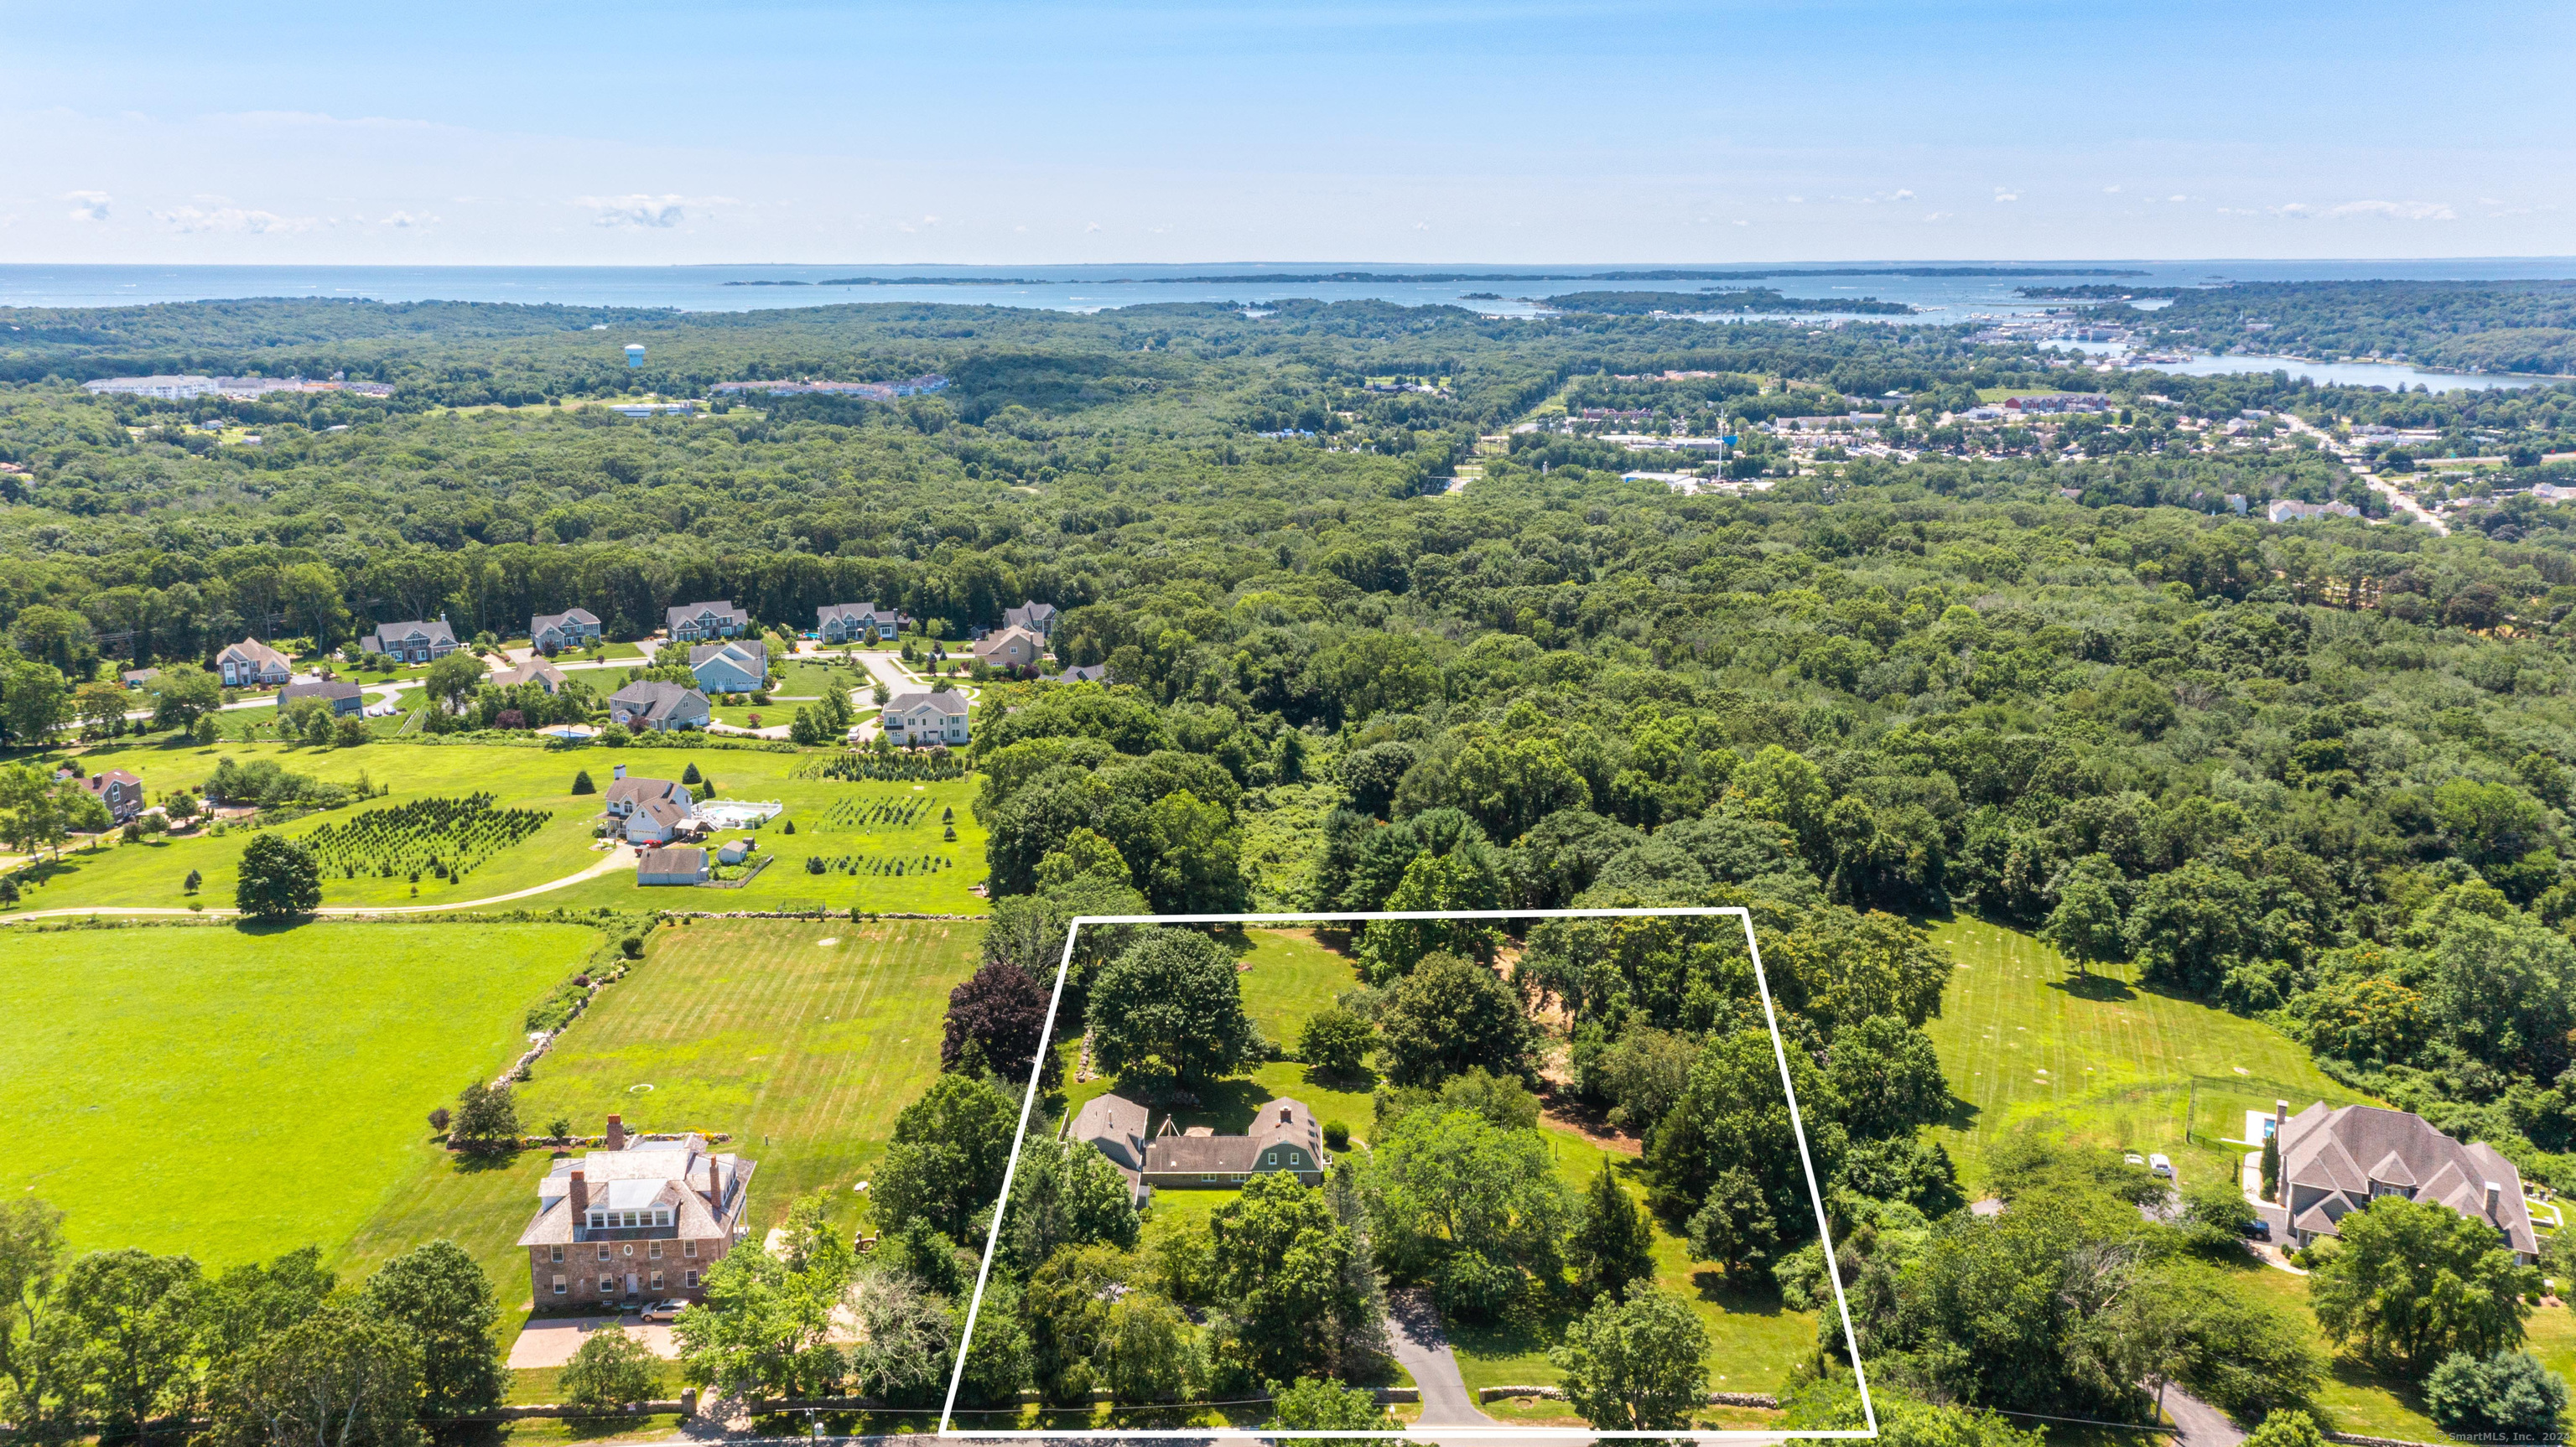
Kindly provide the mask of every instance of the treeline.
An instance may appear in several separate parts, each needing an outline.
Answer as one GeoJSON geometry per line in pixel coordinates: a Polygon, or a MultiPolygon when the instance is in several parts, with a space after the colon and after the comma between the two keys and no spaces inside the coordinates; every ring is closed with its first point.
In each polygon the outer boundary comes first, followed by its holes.
{"type": "Polygon", "coordinates": [[[434,1430],[500,1404],[507,1392],[496,1300],[482,1269],[462,1247],[441,1238],[393,1259],[360,1283],[346,1285],[322,1267],[319,1249],[308,1246],[268,1261],[209,1272],[192,1258],[128,1248],[72,1254],[62,1239],[62,1213],[31,1197],[0,1203],[0,1278],[10,1293],[0,1320],[0,1409],[20,1442],[65,1443],[87,1438],[193,1440],[245,1447],[325,1440],[420,1447],[434,1430]]]}

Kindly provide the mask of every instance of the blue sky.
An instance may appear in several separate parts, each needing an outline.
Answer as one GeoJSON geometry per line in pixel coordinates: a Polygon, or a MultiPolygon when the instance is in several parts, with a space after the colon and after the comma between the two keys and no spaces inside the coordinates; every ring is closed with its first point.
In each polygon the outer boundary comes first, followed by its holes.
{"type": "Polygon", "coordinates": [[[2576,7],[2501,0],[2469,6],[2288,3],[1811,4],[1057,5],[490,4],[182,7],[108,2],[0,7],[13,84],[0,99],[0,261],[453,263],[1335,261],[1769,261],[1859,258],[2499,256],[2576,253],[2576,108],[2566,103],[2576,7]]]}

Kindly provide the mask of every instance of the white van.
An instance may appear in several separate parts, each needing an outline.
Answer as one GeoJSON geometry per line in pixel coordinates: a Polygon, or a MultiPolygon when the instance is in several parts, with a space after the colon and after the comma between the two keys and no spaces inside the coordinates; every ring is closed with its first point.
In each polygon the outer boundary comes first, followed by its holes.
{"type": "Polygon", "coordinates": [[[2157,1176],[2170,1179],[2174,1176],[2173,1167],[2168,1157],[2159,1152],[2148,1156],[2148,1168],[2157,1176]]]}

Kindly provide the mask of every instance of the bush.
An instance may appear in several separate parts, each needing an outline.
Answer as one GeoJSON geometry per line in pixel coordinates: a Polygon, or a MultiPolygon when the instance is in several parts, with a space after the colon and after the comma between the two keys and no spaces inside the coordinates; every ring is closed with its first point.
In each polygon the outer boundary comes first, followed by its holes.
{"type": "Polygon", "coordinates": [[[427,1118],[428,1123],[434,1131],[443,1132],[447,1131],[453,1118],[450,1110],[443,1105],[429,1112],[427,1118]]]}
{"type": "Polygon", "coordinates": [[[1308,1019],[1299,1036],[1298,1049],[1301,1059],[1330,1075],[1347,1077],[1359,1074],[1377,1032],[1368,1021],[1338,1005],[1324,1009],[1308,1019]]]}
{"type": "Polygon", "coordinates": [[[640,935],[628,935],[621,939],[619,949],[626,959],[641,959],[645,943],[640,935]]]}
{"type": "Polygon", "coordinates": [[[2483,1358],[2464,1352],[2452,1353],[2426,1379],[2424,1393],[2430,1416],[2449,1434],[2469,1440],[2555,1441],[2564,1438],[2561,1423],[2569,1398],[2566,1383],[2528,1352],[2500,1351],[2483,1358]]]}
{"type": "Polygon", "coordinates": [[[1397,1426],[1377,1403],[1373,1392],[1322,1378],[1300,1378],[1292,1386],[1273,1381],[1267,1387],[1273,1398],[1273,1415],[1267,1427],[1285,1431],[1356,1431],[1393,1430],[1397,1426]]]}
{"type": "Polygon", "coordinates": [[[592,1332],[562,1370],[559,1381],[568,1404],[593,1410],[612,1410],[633,1402],[650,1401],[659,1383],[658,1363],[641,1343],[621,1330],[592,1332]]]}
{"type": "Polygon", "coordinates": [[[1323,1128],[1323,1136],[1327,1149],[1337,1152],[1347,1151],[1349,1144],[1349,1127],[1341,1121],[1328,1121],[1323,1128]]]}
{"type": "Polygon", "coordinates": [[[782,823],[782,834],[787,835],[793,835],[797,832],[795,823],[791,820],[782,823]]]}
{"type": "Polygon", "coordinates": [[[595,794],[597,790],[596,785],[586,770],[577,771],[569,793],[577,796],[595,794]]]}

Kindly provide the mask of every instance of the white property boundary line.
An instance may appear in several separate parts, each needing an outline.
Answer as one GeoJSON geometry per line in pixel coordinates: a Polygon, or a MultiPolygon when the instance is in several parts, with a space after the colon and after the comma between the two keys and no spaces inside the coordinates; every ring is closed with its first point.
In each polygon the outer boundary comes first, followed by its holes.
{"type": "Polygon", "coordinates": [[[971,1438],[1240,1439],[1346,1438],[1427,1440],[1426,1435],[1399,1430],[1280,1430],[1233,1428],[1153,1429],[960,1429],[952,1421],[973,1332],[995,1255],[1019,1157],[1033,1112],[1078,934],[1084,925],[1298,924],[1408,920],[1535,919],[1734,916],[1742,923],[1819,1231],[1820,1240],[1866,1422],[1866,1429],[1763,1431],[1742,1430],[1660,1431],[1549,1427],[1464,1426],[1431,1428],[1431,1433],[1450,1438],[1523,1437],[1587,1440],[1685,1438],[1704,1441],[1772,1441],[1788,1439],[1877,1439],[1879,1430],[1858,1348],[1822,1197],[1749,911],[1741,906],[1585,908],[1581,909],[1338,912],[1083,916],[1072,919],[1023,1104],[1014,1143],[996,1205],[938,1428],[939,1436],[971,1438]]]}

